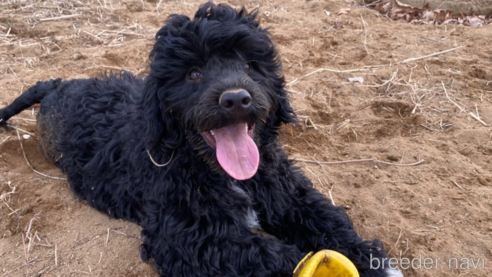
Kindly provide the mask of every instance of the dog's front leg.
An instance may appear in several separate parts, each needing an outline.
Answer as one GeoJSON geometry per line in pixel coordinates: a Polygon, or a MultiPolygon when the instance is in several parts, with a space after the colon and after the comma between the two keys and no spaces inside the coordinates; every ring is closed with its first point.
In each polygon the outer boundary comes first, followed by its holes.
{"type": "Polygon", "coordinates": [[[189,277],[242,276],[291,276],[296,265],[306,253],[302,253],[296,246],[284,244],[274,239],[253,232],[244,226],[240,220],[233,214],[237,207],[231,206],[227,211],[201,203],[200,210],[193,211],[186,207],[167,208],[157,212],[142,224],[144,228],[142,232],[143,242],[141,253],[144,260],[153,259],[160,276],[185,276],[189,277]]]}
{"type": "Polygon", "coordinates": [[[367,277],[371,276],[401,276],[398,271],[390,269],[382,243],[378,240],[371,241],[363,240],[355,231],[351,221],[341,207],[334,206],[328,198],[313,188],[311,182],[297,169],[285,161],[282,168],[282,162],[278,174],[264,173],[262,185],[258,185],[257,190],[262,192],[256,194],[257,204],[256,209],[260,211],[260,223],[264,230],[288,244],[294,244],[302,251],[316,251],[327,249],[338,251],[348,257],[356,266],[361,276],[367,277]]]}

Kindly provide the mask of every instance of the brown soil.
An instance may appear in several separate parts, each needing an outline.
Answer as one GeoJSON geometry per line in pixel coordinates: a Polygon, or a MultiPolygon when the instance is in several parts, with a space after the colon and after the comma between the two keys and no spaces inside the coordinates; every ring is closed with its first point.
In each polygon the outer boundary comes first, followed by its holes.
{"type": "MultiPolygon", "coordinates": [[[[439,264],[438,268],[404,270],[405,276],[492,276],[492,91],[492,26],[474,28],[454,25],[442,26],[425,25],[417,26],[394,22],[368,9],[352,6],[350,1],[321,0],[317,1],[256,1],[230,0],[236,6],[259,7],[262,26],[269,26],[281,53],[293,105],[301,120],[299,124],[283,128],[283,144],[292,158],[325,161],[340,161],[372,158],[395,164],[409,164],[425,160],[416,166],[398,166],[369,162],[323,165],[297,162],[319,189],[328,195],[330,188],[335,204],[345,207],[360,234],[367,238],[381,238],[391,257],[459,259],[462,269],[439,264]],[[465,269],[462,258],[485,261],[476,269],[465,269]],[[406,59],[420,57],[459,46],[463,47],[443,54],[403,63],[406,59]],[[363,77],[363,84],[347,82],[351,77],[363,77]],[[487,127],[470,115],[477,112],[487,127]],[[351,8],[346,14],[336,15],[343,8],[351,8]],[[321,68],[326,70],[305,76],[321,68]]],[[[115,0],[47,1],[4,1],[0,7],[0,106],[6,105],[36,81],[60,77],[67,79],[89,77],[108,70],[123,68],[144,76],[153,36],[169,13],[183,13],[191,16],[201,3],[193,1],[165,1],[115,0]],[[41,19],[80,14],[76,17],[47,21],[41,19]]],[[[0,132],[0,275],[5,276],[156,276],[155,270],[139,258],[139,227],[128,222],[110,219],[74,198],[66,182],[43,177],[33,172],[26,162],[15,132],[0,132]]],[[[48,175],[62,177],[62,173],[43,159],[39,151],[34,116],[36,108],[18,115],[10,122],[34,135],[22,141],[26,156],[35,169],[48,175]]]]}

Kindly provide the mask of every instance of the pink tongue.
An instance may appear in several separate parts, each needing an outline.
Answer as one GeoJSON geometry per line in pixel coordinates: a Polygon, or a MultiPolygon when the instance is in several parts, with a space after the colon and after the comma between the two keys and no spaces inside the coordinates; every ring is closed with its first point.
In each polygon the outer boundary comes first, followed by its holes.
{"type": "Polygon", "coordinates": [[[216,154],[219,163],[226,172],[232,177],[238,180],[243,180],[251,178],[257,172],[259,161],[259,154],[258,149],[252,138],[248,134],[246,129],[247,127],[246,123],[240,123],[213,130],[216,143],[216,154]]]}

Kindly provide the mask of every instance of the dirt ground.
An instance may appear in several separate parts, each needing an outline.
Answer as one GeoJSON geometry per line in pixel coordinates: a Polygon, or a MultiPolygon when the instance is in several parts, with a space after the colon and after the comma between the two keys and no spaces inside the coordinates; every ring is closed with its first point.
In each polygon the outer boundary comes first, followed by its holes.
{"type": "MultiPolygon", "coordinates": [[[[413,269],[402,270],[405,276],[492,276],[492,47],[492,25],[481,27],[417,25],[393,22],[371,10],[353,5],[353,1],[329,0],[322,1],[264,0],[255,1],[231,0],[230,4],[236,6],[259,7],[262,26],[269,26],[281,55],[293,105],[301,120],[300,124],[283,127],[283,145],[292,158],[330,162],[360,160],[352,163],[328,164],[298,162],[315,186],[345,208],[363,237],[382,239],[391,257],[414,259],[413,269]],[[355,77],[363,77],[363,83],[348,81],[355,77]],[[429,55],[451,49],[445,53],[429,55]]],[[[35,174],[25,160],[24,153],[34,169],[49,176],[64,177],[58,169],[44,160],[39,152],[34,107],[10,120],[18,128],[23,148],[15,131],[0,133],[0,276],[157,276],[152,266],[141,261],[138,250],[140,243],[140,227],[124,221],[110,219],[74,198],[66,182],[35,174]]],[[[126,69],[144,77],[154,34],[170,13],[182,13],[191,16],[201,3],[195,1],[85,0],[73,1],[3,0],[0,4],[0,107],[5,106],[36,81],[60,77],[65,79],[91,77],[105,71],[126,69]]]]}

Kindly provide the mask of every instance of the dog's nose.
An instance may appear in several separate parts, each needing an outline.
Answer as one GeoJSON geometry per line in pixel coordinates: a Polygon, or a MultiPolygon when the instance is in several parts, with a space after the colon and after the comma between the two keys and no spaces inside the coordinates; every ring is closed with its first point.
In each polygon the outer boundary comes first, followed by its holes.
{"type": "Polygon", "coordinates": [[[249,92],[243,89],[236,90],[227,90],[223,92],[219,99],[219,105],[224,109],[229,112],[235,112],[240,113],[244,112],[251,106],[252,98],[249,92]]]}

